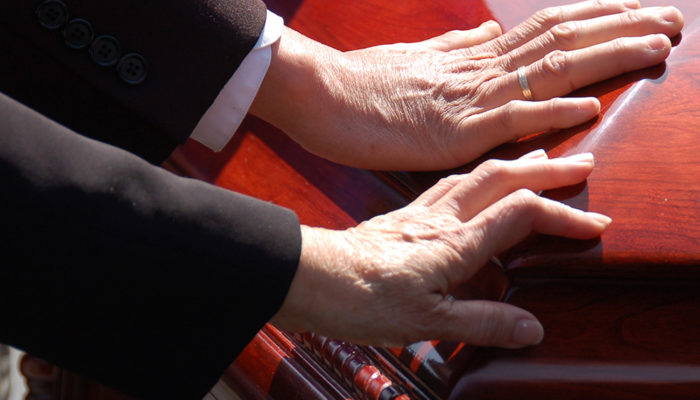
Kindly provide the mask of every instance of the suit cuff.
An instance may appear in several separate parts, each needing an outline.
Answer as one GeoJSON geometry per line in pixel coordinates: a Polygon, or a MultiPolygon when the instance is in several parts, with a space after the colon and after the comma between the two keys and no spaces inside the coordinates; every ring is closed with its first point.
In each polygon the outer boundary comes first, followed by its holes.
{"type": "Polygon", "coordinates": [[[234,135],[248,111],[256,95],[269,67],[271,59],[271,45],[278,41],[283,31],[284,23],[282,18],[268,10],[265,25],[259,38],[254,47],[246,57],[209,108],[202,117],[192,133],[191,137],[214,151],[220,151],[234,135]]]}

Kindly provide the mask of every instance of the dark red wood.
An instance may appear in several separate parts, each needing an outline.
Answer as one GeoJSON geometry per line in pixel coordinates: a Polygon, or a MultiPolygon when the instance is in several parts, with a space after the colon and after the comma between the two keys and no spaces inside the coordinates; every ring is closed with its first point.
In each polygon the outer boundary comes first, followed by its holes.
{"type": "Polygon", "coordinates": [[[266,399],[271,398],[309,400],[316,399],[320,400],[331,399],[351,399],[351,392],[338,382],[336,376],[325,368],[309,351],[293,342],[290,338],[268,324],[238,358],[237,362],[230,366],[221,381],[246,399],[266,399]]]}
{"type": "Polygon", "coordinates": [[[542,345],[518,351],[479,349],[472,358],[468,370],[462,373],[451,394],[454,398],[485,399],[504,399],[518,393],[521,399],[559,398],[576,399],[695,399],[700,392],[700,321],[695,317],[700,309],[700,293],[697,282],[674,282],[647,280],[598,280],[569,279],[565,280],[529,280],[517,282],[508,298],[509,302],[526,308],[537,314],[548,332],[542,345]]]}
{"type": "MultiPolygon", "coordinates": [[[[435,342],[420,343],[397,352],[385,352],[397,367],[411,370],[420,381],[427,382],[437,397],[502,398],[570,397],[573,391],[580,398],[692,397],[697,389],[698,355],[684,352],[688,345],[675,346],[674,342],[693,343],[700,334],[700,326],[684,324],[681,317],[700,310],[691,284],[680,304],[671,298],[679,290],[677,281],[648,286],[660,277],[678,279],[697,278],[699,259],[700,146],[692,127],[698,126],[697,72],[695,31],[699,5],[684,1],[680,5],[688,21],[683,38],[666,65],[617,78],[582,90],[580,94],[597,95],[603,103],[603,116],[596,121],[571,130],[547,133],[494,151],[486,157],[513,158],[536,147],[545,147],[551,156],[593,150],[599,165],[587,184],[545,194],[578,207],[607,213],[616,220],[600,241],[578,242],[542,237],[533,238],[502,257],[514,285],[507,300],[532,310],[541,317],[549,334],[542,346],[518,351],[472,349],[457,343],[435,342]],[[622,322],[628,323],[628,313],[639,315],[633,334],[645,347],[626,346],[620,339],[622,322]],[[570,287],[576,280],[561,280],[544,287],[563,288],[555,292],[542,291],[541,279],[588,277],[588,285],[570,287]],[[584,324],[597,335],[576,337],[567,342],[566,329],[584,324]],[[584,308],[567,307],[567,303],[587,296],[597,296],[595,306],[584,308]],[[657,320],[675,322],[673,342],[668,340],[657,320]],[[633,279],[646,287],[636,294],[637,284],[605,286],[610,278],[615,282],[633,279]],[[666,319],[646,310],[660,307],[666,319]],[[562,341],[572,348],[559,356],[562,341]],[[667,347],[679,349],[666,357],[667,347]],[[654,318],[643,324],[645,314],[654,318]],[[646,377],[656,374],[658,379],[649,381],[646,377]],[[568,313],[566,320],[556,313],[568,313]],[[677,354],[687,354],[680,362],[677,354]]],[[[516,9],[510,1],[458,2],[467,12],[451,14],[449,2],[363,2],[367,6],[340,2],[322,8],[319,2],[304,1],[289,25],[316,39],[345,50],[394,41],[420,40],[444,30],[474,26],[493,15],[508,29],[537,9],[557,2],[519,2],[516,9]],[[349,23],[361,21],[361,29],[349,23]],[[352,20],[361,13],[366,19],[352,20]]],[[[392,174],[389,178],[407,199],[431,185],[445,173],[392,174]]],[[[473,164],[459,170],[469,171],[473,164]]]]}
{"type": "MultiPolygon", "coordinates": [[[[579,208],[606,213],[615,220],[601,239],[583,242],[535,236],[499,257],[509,271],[504,276],[492,264],[458,295],[466,297],[501,299],[533,311],[542,321],[547,333],[542,345],[522,350],[477,349],[456,342],[423,342],[401,349],[362,348],[373,364],[393,382],[404,382],[417,398],[523,399],[546,398],[592,399],[697,398],[700,388],[700,283],[700,108],[700,17],[700,1],[674,1],[687,17],[683,36],[665,65],[619,77],[576,92],[599,97],[604,109],[601,118],[570,130],[546,133],[496,149],[482,158],[513,158],[535,148],[546,148],[550,156],[592,151],[596,156],[597,168],[585,184],[544,194],[579,208]]],[[[165,165],[172,170],[294,209],[304,224],[341,229],[403,205],[443,176],[454,171],[381,174],[340,166],[307,153],[278,130],[255,118],[248,118],[233,140],[221,153],[213,153],[192,141],[181,147],[165,165]]],[[[472,28],[489,19],[497,19],[507,30],[544,6],[563,4],[561,0],[373,0],[338,1],[320,0],[269,0],[269,7],[282,15],[290,27],[342,51],[393,42],[422,40],[452,29],[472,28]]],[[[269,326],[259,333],[222,379],[245,398],[330,398],[343,399],[354,394],[351,383],[335,376],[324,355],[269,326]]],[[[647,0],[644,5],[663,5],[662,0],[647,0]]],[[[478,161],[456,171],[468,172],[478,161]]]]}

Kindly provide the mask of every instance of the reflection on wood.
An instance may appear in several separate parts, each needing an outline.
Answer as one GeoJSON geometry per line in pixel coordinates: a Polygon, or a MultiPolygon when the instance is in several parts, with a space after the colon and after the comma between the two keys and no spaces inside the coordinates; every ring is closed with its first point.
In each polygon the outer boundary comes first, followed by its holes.
{"type": "MultiPolygon", "coordinates": [[[[223,382],[245,398],[345,399],[358,396],[353,378],[367,365],[365,358],[352,358],[352,350],[369,360],[379,374],[363,397],[389,399],[405,393],[413,398],[527,399],[532,398],[604,399],[693,398],[700,392],[700,325],[695,317],[700,313],[700,144],[697,129],[700,123],[699,1],[675,1],[687,17],[683,36],[665,65],[629,74],[583,89],[574,95],[597,95],[604,108],[600,119],[572,129],[545,133],[498,148],[482,158],[513,158],[536,148],[545,148],[551,157],[590,150],[595,153],[597,166],[587,183],[543,194],[579,208],[610,214],[615,221],[600,240],[576,241],[541,236],[533,237],[499,257],[508,270],[505,275],[490,265],[475,281],[483,284],[464,287],[455,297],[502,299],[532,312],[540,318],[547,332],[542,345],[522,350],[477,349],[454,342],[423,342],[401,349],[360,348],[324,339],[322,343],[287,335],[269,326],[263,329],[224,376],[223,382]],[[340,349],[352,349],[337,368],[340,349]],[[381,390],[389,381],[395,392],[381,390]]],[[[380,174],[344,167],[308,154],[279,131],[254,118],[249,118],[224,151],[216,154],[191,141],[178,150],[167,164],[170,169],[294,209],[305,224],[339,229],[402,206],[441,177],[454,171],[380,174]]],[[[345,51],[389,42],[422,40],[448,30],[473,28],[488,19],[496,19],[507,29],[544,6],[564,3],[557,0],[525,0],[515,3],[503,0],[358,0],[350,2],[321,0],[269,0],[269,7],[282,15],[290,26],[315,39],[345,51]]],[[[456,170],[466,173],[481,160],[456,170]]],[[[662,4],[660,0],[647,0],[644,5],[662,4]]]]}
{"type": "Polygon", "coordinates": [[[658,282],[643,280],[531,280],[515,281],[507,302],[526,308],[536,314],[548,331],[542,345],[518,351],[478,349],[452,393],[452,398],[501,399],[520,392],[520,398],[615,399],[651,399],[694,398],[700,391],[700,322],[695,317],[700,309],[700,293],[696,282],[658,282]]]}
{"type": "MultiPolygon", "coordinates": [[[[700,273],[700,173],[700,145],[693,127],[700,125],[700,85],[697,60],[700,53],[700,43],[696,38],[700,24],[699,19],[687,26],[684,40],[673,50],[661,77],[638,81],[613,102],[598,124],[583,135],[577,143],[566,150],[566,154],[589,151],[596,155],[597,167],[591,175],[584,191],[576,196],[563,198],[565,203],[611,215],[615,221],[605,233],[602,242],[573,256],[561,252],[560,242],[542,238],[527,243],[511,252],[511,266],[526,269],[515,273],[547,276],[571,274],[593,276],[692,278],[700,273]],[[562,269],[559,263],[566,258],[576,261],[575,265],[570,262],[562,269]]],[[[545,194],[562,200],[562,191],[545,194]]]]}
{"type": "MultiPolygon", "coordinates": [[[[617,279],[696,278],[700,255],[699,243],[700,149],[694,133],[687,130],[688,126],[697,126],[698,110],[697,86],[693,21],[698,14],[697,5],[681,3],[687,18],[691,21],[667,65],[630,74],[579,91],[578,95],[596,95],[603,104],[603,117],[591,123],[561,132],[551,132],[503,147],[484,157],[514,158],[535,148],[543,147],[553,156],[593,150],[599,166],[586,184],[544,194],[580,208],[611,214],[616,221],[602,239],[582,242],[536,236],[501,257],[508,268],[513,285],[506,300],[540,314],[549,334],[541,347],[517,351],[474,349],[454,343],[422,342],[388,354],[395,356],[397,370],[408,371],[429,387],[436,398],[467,398],[550,397],[552,393],[571,396],[571,390],[581,394],[580,398],[621,398],[620,389],[630,398],[665,395],[682,397],[696,389],[695,375],[700,358],[695,353],[680,361],[664,355],[660,348],[676,346],[659,330],[638,326],[629,330],[630,321],[643,321],[646,315],[665,321],[658,313],[648,314],[647,309],[661,307],[670,322],[683,327],[683,322],[669,316],[699,310],[690,285],[685,303],[676,303],[667,296],[677,290],[677,282],[645,287],[644,291],[632,296],[637,285],[605,287],[606,279],[617,279]],[[619,324],[624,320],[625,335],[632,335],[648,346],[643,350],[611,339],[621,336],[619,324]],[[649,391],[643,375],[653,373],[661,377],[677,374],[671,384],[659,385],[659,377],[654,390],[649,391]],[[588,319],[594,320],[588,327],[599,334],[586,337],[567,335],[567,329],[578,329],[588,319]],[[554,278],[589,278],[588,285],[569,287],[575,281],[559,280],[542,287],[537,281],[554,278]],[[567,301],[596,296],[595,307],[567,307],[567,301]],[[589,378],[576,378],[583,371],[600,365],[589,378]],[[524,302],[525,294],[540,296],[540,303],[524,302]],[[568,341],[569,352],[557,345],[557,338],[568,341]],[[592,381],[603,386],[587,390],[581,388],[592,381]],[[689,88],[680,101],[678,88],[689,88]],[[552,382],[536,391],[541,380],[552,382]],[[636,313],[637,318],[625,318],[626,313],[636,313]],[[549,319],[552,310],[560,313],[549,319]]],[[[309,26],[299,21],[297,28],[318,39],[348,49],[392,41],[393,37],[369,30],[372,35],[354,35],[336,19],[345,7],[339,4],[324,14],[324,26],[309,26]]],[[[408,200],[442,177],[445,173],[398,173],[388,177],[408,200]]],[[[508,2],[493,1],[484,3],[471,2],[471,10],[482,10],[499,18],[507,7],[510,17],[501,21],[508,28],[544,3],[535,1],[519,15],[508,2]]],[[[396,27],[407,40],[425,39],[419,32],[408,32],[414,25],[396,27]]],[[[685,326],[680,342],[700,336],[699,326],[685,326]]],[[[293,26],[313,5],[307,1],[291,22],[293,26]]],[[[408,4],[401,15],[414,15],[416,4],[408,4]]],[[[453,16],[442,16],[446,24],[456,24],[453,16]]],[[[374,12],[382,18],[385,8],[379,7],[374,12]]],[[[466,14],[459,17],[462,23],[475,14],[466,14]]],[[[458,169],[466,173],[477,163],[458,169]]]]}

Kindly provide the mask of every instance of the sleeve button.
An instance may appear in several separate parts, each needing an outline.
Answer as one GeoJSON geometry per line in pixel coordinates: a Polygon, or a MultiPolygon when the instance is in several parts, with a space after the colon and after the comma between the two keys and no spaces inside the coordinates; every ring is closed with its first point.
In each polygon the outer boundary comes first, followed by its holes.
{"type": "Polygon", "coordinates": [[[67,21],[68,17],[67,7],[63,2],[56,0],[46,0],[39,5],[36,10],[36,14],[40,24],[45,28],[54,30],[60,28],[67,21]]]}
{"type": "Polygon", "coordinates": [[[63,29],[63,36],[65,44],[72,49],[82,49],[87,47],[93,39],[93,31],[89,22],[83,19],[71,19],[63,29]]]}
{"type": "Polygon", "coordinates": [[[140,84],[145,80],[147,73],[147,67],[146,60],[140,55],[136,53],[130,53],[123,56],[117,65],[116,69],[121,80],[127,84],[136,85],[140,84]]]}
{"type": "Polygon", "coordinates": [[[120,50],[120,46],[118,40],[112,36],[108,35],[102,35],[95,38],[95,39],[90,46],[89,53],[92,60],[98,65],[106,67],[115,65],[119,59],[121,51],[120,50]]]}

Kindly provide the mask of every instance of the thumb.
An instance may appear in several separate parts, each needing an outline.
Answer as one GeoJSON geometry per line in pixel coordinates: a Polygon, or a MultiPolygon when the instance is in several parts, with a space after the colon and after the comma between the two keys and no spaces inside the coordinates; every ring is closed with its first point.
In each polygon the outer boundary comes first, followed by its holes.
{"type": "Polygon", "coordinates": [[[544,333],[543,327],[532,314],[520,308],[504,303],[482,300],[476,300],[462,301],[458,300],[451,303],[447,315],[447,321],[439,327],[435,337],[451,340],[456,340],[479,346],[492,346],[510,348],[518,348],[538,344],[542,341],[544,333]]]}
{"type": "Polygon", "coordinates": [[[441,51],[447,51],[464,48],[484,43],[501,35],[502,31],[500,25],[495,21],[491,20],[483,23],[479,27],[469,30],[454,30],[418,43],[431,49],[441,51]]]}

